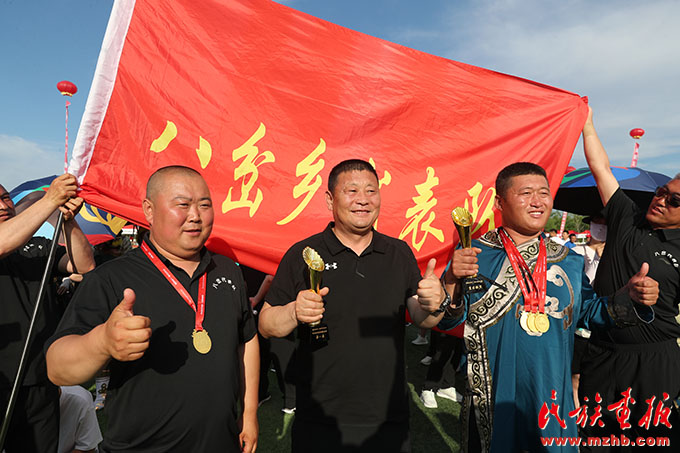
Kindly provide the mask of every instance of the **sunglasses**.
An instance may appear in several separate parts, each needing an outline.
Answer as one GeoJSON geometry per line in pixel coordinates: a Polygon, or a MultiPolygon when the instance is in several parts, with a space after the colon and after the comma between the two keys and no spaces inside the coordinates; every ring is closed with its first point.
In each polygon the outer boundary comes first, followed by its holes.
{"type": "Polygon", "coordinates": [[[666,186],[660,186],[656,188],[654,193],[655,197],[664,197],[667,204],[672,207],[676,208],[680,207],[680,194],[676,193],[671,193],[666,186]]]}

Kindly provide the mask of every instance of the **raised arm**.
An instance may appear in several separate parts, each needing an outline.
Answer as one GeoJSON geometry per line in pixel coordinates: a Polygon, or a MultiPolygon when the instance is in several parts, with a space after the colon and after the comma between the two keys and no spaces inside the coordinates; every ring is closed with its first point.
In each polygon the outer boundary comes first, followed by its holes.
{"type": "Polygon", "coordinates": [[[84,203],[81,197],[69,199],[64,205],[59,208],[64,214],[64,227],[66,246],[66,253],[59,262],[59,270],[69,274],[74,273],[83,274],[95,268],[95,263],[92,248],[89,242],[76,221],[75,217],[84,203]]]}
{"type": "Polygon", "coordinates": [[[606,206],[609,200],[619,186],[618,182],[611,171],[609,159],[603,146],[599,139],[593,123],[593,112],[591,107],[589,107],[588,115],[582,131],[583,135],[584,151],[588,165],[595,179],[602,202],[603,206],[606,206]]]}
{"type": "MultiPolygon", "coordinates": [[[[12,217],[0,223],[0,258],[4,257],[25,244],[56,209],[66,204],[69,199],[76,196],[77,180],[73,175],[65,174],[54,179],[44,196],[18,215],[12,217]]],[[[2,196],[8,196],[4,190],[2,196]]]]}
{"type": "Polygon", "coordinates": [[[48,377],[56,385],[75,385],[80,384],[90,379],[112,358],[121,361],[129,361],[136,360],[142,357],[149,345],[149,340],[151,336],[150,321],[148,317],[134,315],[133,308],[135,301],[135,294],[133,290],[126,288],[122,301],[113,311],[106,322],[95,327],[85,335],[70,335],[57,339],[48,349],[46,356],[48,377]]]}

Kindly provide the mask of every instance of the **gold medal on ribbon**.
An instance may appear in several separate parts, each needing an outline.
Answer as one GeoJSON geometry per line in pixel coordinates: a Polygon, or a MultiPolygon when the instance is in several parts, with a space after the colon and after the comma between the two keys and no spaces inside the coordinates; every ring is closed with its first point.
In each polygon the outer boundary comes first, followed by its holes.
{"type": "Polygon", "coordinates": [[[527,326],[530,332],[536,333],[539,331],[536,329],[535,322],[536,314],[534,313],[529,313],[528,315],[527,322],[527,326]]]}
{"type": "Polygon", "coordinates": [[[192,334],[193,341],[193,345],[197,352],[203,354],[207,354],[211,349],[212,343],[210,338],[206,330],[202,330],[198,331],[195,328],[192,334]]]}
{"type": "Polygon", "coordinates": [[[547,314],[543,313],[537,313],[534,320],[534,324],[538,332],[545,333],[549,330],[550,324],[547,314]]]}

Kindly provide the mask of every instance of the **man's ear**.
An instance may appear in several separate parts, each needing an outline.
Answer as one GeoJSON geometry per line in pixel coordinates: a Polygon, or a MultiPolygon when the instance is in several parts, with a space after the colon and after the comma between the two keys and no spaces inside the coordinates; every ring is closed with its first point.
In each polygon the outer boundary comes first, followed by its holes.
{"type": "Polygon", "coordinates": [[[327,190],[325,193],[325,197],[327,205],[328,210],[331,211],[333,210],[333,196],[331,192],[327,190]]]}
{"type": "Polygon", "coordinates": [[[145,198],[142,203],[143,211],[148,224],[149,224],[150,227],[153,223],[153,214],[154,210],[152,201],[148,200],[150,199],[145,198]]]}
{"type": "Polygon", "coordinates": [[[498,211],[502,212],[501,197],[498,195],[495,196],[494,206],[498,211]]]}

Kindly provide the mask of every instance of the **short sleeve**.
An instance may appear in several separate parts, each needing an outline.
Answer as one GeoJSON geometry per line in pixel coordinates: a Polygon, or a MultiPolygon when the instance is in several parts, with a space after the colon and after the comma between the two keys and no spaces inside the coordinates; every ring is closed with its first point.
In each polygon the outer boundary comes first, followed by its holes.
{"type": "Polygon", "coordinates": [[[615,240],[618,236],[619,231],[627,231],[636,221],[640,211],[632,200],[625,194],[623,190],[619,187],[612,196],[603,210],[603,216],[605,217],[607,225],[607,242],[615,240]]]}
{"type": "Polygon", "coordinates": [[[244,289],[239,292],[239,299],[241,318],[239,324],[239,343],[245,343],[251,340],[257,334],[257,329],[247,293],[245,280],[244,280],[242,271],[239,266],[234,265],[236,269],[237,279],[240,279],[239,287],[244,289]]]}
{"type": "Polygon", "coordinates": [[[105,322],[122,297],[122,293],[118,298],[113,287],[95,271],[87,273],[75,293],[73,298],[67,307],[54,335],[45,343],[45,352],[53,342],[62,337],[69,335],[84,335],[96,326],[105,322]]]}
{"type": "Polygon", "coordinates": [[[404,257],[405,278],[408,283],[406,298],[410,297],[416,294],[420,280],[422,279],[421,273],[415,256],[410,247],[404,241],[399,241],[400,247],[404,257]]]}
{"type": "Polygon", "coordinates": [[[303,261],[301,252],[297,246],[293,246],[284,256],[280,263],[270,288],[266,296],[266,302],[273,306],[280,306],[285,305],[296,299],[298,292],[306,289],[305,284],[305,278],[306,266],[303,261]]]}

